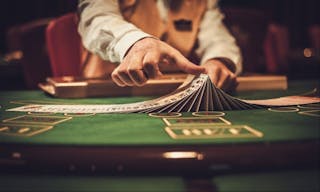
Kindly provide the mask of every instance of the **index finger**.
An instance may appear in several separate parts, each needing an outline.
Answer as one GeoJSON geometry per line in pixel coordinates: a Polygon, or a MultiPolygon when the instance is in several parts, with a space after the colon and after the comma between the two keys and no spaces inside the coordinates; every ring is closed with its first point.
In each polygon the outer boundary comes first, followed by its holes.
{"type": "Polygon", "coordinates": [[[202,73],[206,73],[206,69],[204,67],[200,66],[197,65],[191,62],[187,59],[179,52],[175,50],[171,50],[169,56],[171,58],[167,58],[173,62],[173,64],[174,64],[178,66],[178,68],[187,73],[195,75],[198,75],[202,73]]]}

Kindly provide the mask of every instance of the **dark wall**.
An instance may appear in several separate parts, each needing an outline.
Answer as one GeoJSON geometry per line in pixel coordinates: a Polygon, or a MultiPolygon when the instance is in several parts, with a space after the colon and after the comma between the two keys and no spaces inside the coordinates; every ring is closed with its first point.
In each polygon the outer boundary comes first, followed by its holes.
{"type": "Polygon", "coordinates": [[[290,38],[290,44],[291,48],[300,48],[309,47],[310,45],[309,38],[308,40],[307,30],[309,26],[316,24],[320,25],[320,16],[319,12],[320,2],[319,0],[220,0],[220,7],[237,7],[257,9],[265,12],[270,14],[272,22],[278,23],[284,25],[289,28],[290,38]]]}
{"type": "MultiPolygon", "coordinates": [[[[293,48],[309,46],[310,42],[306,36],[308,26],[315,24],[320,24],[320,14],[317,12],[320,6],[320,0],[220,0],[220,7],[239,7],[256,9],[270,13],[273,21],[288,26],[290,33],[290,43],[293,48]]],[[[5,38],[5,33],[8,28],[14,25],[21,24],[35,19],[49,17],[55,17],[71,11],[75,11],[76,9],[77,0],[2,0],[0,8],[0,54],[6,53],[5,38]]]]}
{"type": "MultiPolygon", "coordinates": [[[[23,87],[26,81],[25,75],[22,75],[23,71],[21,63],[17,63],[16,65],[3,63],[1,62],[4,54],[9,52],[6,42],[6,32],[14,26],[43,18],[48,18],[57,17],[69,12],[74,12],[77,8],[77,4],[78,0],[2,0],[0,4],[0,62],[2,63],[0,66],[0,89],[27,88],[23,87]],[[7,84],[8,80],[11,84],[7,84]]],[[[317,12],[320,6],[320,0],[220,0],[219,3],[222,9],[226,10],[229,8],[236,8],[253,9],[264,12],[270,16],[270,21],[286,26],[289,30],[289,39],[291,50],[289,51],[294,53],[294,50],[301,50],[306,47],[310,47],[310,41],[307,33],[308,27],[314,24],[320,25],[320,14],[317,12]]],[[[308,69],[318,77],[318,61],[312,62],[316,60],[301,58],[300,54],[297,58],[289,61],[291,66],[295,66],[297,64],[298,67],[291,67],[290,71],[296,71],[296,74],[300,74],[303,70],[308,69]],[[309,63],[316,63],[313,68],[308,64],[308,68],[305,67],[305,63],[309,63]]],[[[42,66],[44,63],[39,56],[36,59],[37,62],[41,62],[42,66]]],[[[288,72],[293,76],[294,72],[288,72]]],[[[36,62],[31,62],[32,64],[36,64],[36,62]]],[[[16,38],[10,38],[15,40],[16,38]]]]}
{"type": "Polygon", "coordinates": [[[6,52],[7,48],[5,44],[5,33],[10,27],[41,18],[55,17],[71,11],[75,11],[76,9],[77,0],[2,0],[0,6],[0,55],[6,52]]]}

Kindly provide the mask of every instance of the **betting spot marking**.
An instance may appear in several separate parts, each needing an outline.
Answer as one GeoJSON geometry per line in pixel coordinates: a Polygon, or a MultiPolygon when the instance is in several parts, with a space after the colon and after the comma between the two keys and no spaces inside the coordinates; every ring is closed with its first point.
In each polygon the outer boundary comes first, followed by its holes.
{"type": "Polygon", "coordinates": [[[178,112],[171,112],[167,113],[149,113],[149,116],[154,117],[164,118],[165,117],[177,117],[182,116],[182,114],[178,112]]]}
{"type": "Polygon", "coordinates": [[[246,125],[224,125],[216,126],[204,125],[200,125],[195,127],[191,126],[171,126],[165,127],[165,130],[171,138],[176,139],[208,139],[229,138],[258,138],[263,137],[263,133],[252,128],[246,125]]]}
{"type": "Polygon", "coordinates": [[[312,116],[316,117],[320,117],[320,110],[310,110],[308,111],[302,111],[298,112],[299,114],[304,115],[312,116]]]}
{"type": "Polygon", "coordinates": [[[0,123],[0,134],[12,136],[32,136],[49,130],[53,128],[53,126],[43,125],[26,125],[20,124],[4,123],[0,123]]]}
{"type": "Polygon", "coordinates": [[[211,116],[218,117],[225,116],[225,113],[224,112],[216,111],[200,111],[198,112],[193,112],[192,115],[195,116],[199,116],[197,117],[201,116],[199,117],[206,116],[211,116]]]}
{"type": "Polygon", "coordinates": [[[295,112],[299,111],[299,109],[295,107],[276,107],[272,108],[268,108],[269,111],[276,112],[295,112]]]}
{"type": "Polygon", "coordinates": [[[186,125],[184,126],[199,125],[231,125],[231,122],[230,122],[225,119],[221,117],[180,117],[178,118],[163,118],[163,120],[167,126],[175,125],[176,126],[181,126],[186,125]]]}

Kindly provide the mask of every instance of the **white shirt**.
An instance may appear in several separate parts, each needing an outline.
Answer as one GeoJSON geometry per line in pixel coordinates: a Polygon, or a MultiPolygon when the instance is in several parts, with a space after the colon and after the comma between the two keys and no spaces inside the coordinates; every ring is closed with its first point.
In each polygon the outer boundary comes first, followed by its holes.
{"type": "MultiPolygon", "coordinates": [[[[123,59],[127,51],[134,43],[143,38],[151,36],[138,28],[134,25],[124,20],[121,14],[119,7],[118,0],[79,0],[79,9],[81,12],[80,21],[78,29],[85,47],[90,51],[99,55],[102,59],[114,62],[121,62],[123,59]]],[[[199,45],[196,51],[197,56],[201,59],[201,64],[205,63],[207,60],[218,57],[226,57],[235,62],[236,74],[240,73],[242,69],[242,59],[240,50],[236,44],[234,37],[232,37],[222,22],[224,16],[220,11],[217,5],[217,0],[208,0],[208,5],[200,24],[200,28],[197,37],[199,45]]],[[[157,5],[160,15],[164,21],[166,19],[168,8],[164,5],[163,0],[158,0],[157,5]]]]}

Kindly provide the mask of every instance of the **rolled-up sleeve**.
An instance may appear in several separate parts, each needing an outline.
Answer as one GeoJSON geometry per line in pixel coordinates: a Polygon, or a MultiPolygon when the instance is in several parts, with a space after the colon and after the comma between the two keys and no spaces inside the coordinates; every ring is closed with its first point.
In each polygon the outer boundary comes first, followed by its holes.
{"type": "Polygon", "coordinates": [[[196,52],[201,59],[201,64],[205,63],[207,60],[215,58],[227,58],[231,60],[235,65],[235,73],[238,74],[242,71],[242,59],[241,52],[239,48],[236,43],[235,38],[230,34],[228,30],[225,26],[222,21],[224,16],[220,11],[217,5],[217,0],[208,0],[208,7],[203,17],[200,27],[198,35],[199,46],[196,50],[196,52]]]}
{"type": "Polygon", "coordinates": [[[113,62],[121,62],[126,53],[131,46],[137,41],[143,38],[151,36],[138,28],[132,24],[125,21],[120,12],[118,2],[117,0],[80,0],[78,6],[80,14],[80,21],[78,26],[78,30],[82,38],[82,41],[85,48],[94,53],[99,55],[102,59],[107,60],[113,62]]]}

